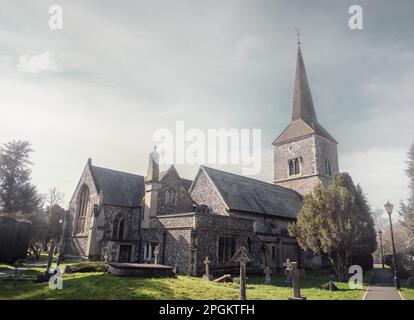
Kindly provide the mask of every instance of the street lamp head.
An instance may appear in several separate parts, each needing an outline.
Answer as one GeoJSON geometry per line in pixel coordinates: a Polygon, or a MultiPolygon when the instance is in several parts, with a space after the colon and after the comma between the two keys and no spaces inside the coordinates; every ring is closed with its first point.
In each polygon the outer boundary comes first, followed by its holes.
{"type": "Polygon", "coordinates": [[[380,230],[379,229],[378,234],[381,236],[382,235],[382,231],[380,230]]]}
{"type": "Polygon", "coordinates": [[[387,202],[384,206],[386,211],[390,216],[393,210],[393,204],[391,204],[388,200],[387,202]]]}

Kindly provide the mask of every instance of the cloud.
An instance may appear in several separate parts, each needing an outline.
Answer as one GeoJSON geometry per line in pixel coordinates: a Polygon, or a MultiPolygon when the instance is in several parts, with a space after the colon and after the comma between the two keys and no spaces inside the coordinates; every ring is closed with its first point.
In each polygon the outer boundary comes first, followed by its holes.
{"type": "Polygon", "coordinates": [[[27,73],[38,74],[43,72],[54,71],[59,71],[56,63],[52,57],[49,51],[45,51],[44,53],[36,54],[25,54],[20,56],[18,61],[17,70],[21,72],[27,73]]]}

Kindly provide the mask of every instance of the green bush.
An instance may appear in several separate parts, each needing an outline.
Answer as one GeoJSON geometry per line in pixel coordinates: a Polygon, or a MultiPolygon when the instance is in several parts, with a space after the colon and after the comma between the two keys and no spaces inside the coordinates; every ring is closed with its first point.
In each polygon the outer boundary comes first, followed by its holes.
{"type": "Polygon", "coordinates": [[[352,264],[361,266],[364,272],[369,271],[370,271],[373,269],[374,263],[373,256],[369,254],[364,254],[366,255],[356,255],[351,258],[352,260],[352,264]]]}
{"type": "Polygon", "coordinates": [[[97,272],[107,272],[109,268],[109,265],[105,263],[99,262],[81,262],[75,264],[69,265],[65,267],[65,273],[78,273],[97,272]]]}
{"type": "Polygon", "coordinates": [[[24,221],[18,220],[10,216],[4,215],[0,215],[0,262],[9,263],[13,263],[20,259],[25,259],[30,240],[31,234],[31,223],[24,221]]]}

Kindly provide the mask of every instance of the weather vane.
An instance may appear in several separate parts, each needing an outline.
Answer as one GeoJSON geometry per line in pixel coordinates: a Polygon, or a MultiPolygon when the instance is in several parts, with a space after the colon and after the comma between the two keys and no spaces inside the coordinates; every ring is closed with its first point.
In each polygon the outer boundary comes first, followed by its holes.
{"type": "Polygon", "coordinates": [[[300,41],[300,30],[299,29],[295,27],[295,31],[297,32],[297,43],[300,47],[301,42],[300,41]]]}

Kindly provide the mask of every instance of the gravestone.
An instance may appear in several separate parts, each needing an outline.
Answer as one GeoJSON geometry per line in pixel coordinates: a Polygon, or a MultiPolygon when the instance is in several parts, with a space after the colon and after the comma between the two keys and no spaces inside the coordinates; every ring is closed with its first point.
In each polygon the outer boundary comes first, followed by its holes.
{"type": "Polygon", "coordinates": [[[212,280],[212,276],[209,271],[209,267],[210,261],[208,257],[209,256],[206,256],[204,261],[205,267],[205,274],[203,275],[203,279],[208,281],[212,280]]]}
{"type": "Polygon", "coordinates": [[[157,245],[154,250],[154,264],[159,264],[159,257],[160,251],[160,247],[161,246],[157,245]]]}
{"type": "Polygon", "coordinates": [[[173,269],[173,273],[176,274],[177,274],[178,270],[178,265],[176,262],[173,269]]]}
{"type": "Polygon", "coordinates": [[[55,246],[55,245],[54,241],[51,241],[48,248],[48,256],[47,267],[45,273],[45,274],[49,274],[50,269],[53,261],[53,253],[55,246]]]}
{"type": "Polygon", "coordinates": [[[109,262],[109,258],[108,253],[106,250],[103,256],[103,260],[106,264],[107,263],[109,262]]]}
{"type": "Polygon", "coordinates": [[[222,283],[233,282],[233,279],[231,274],[227,274],[225,275],[224,275],[214,280],[213,281],[213,282],[222,283]]]}
{"type": "Polygon", "coordinates": [[[291,274],[293,290],[294,296],[289,298],[289,300],[306,300],[306,297],[302,297],[300,291],[300,278],[299,274],[298,263],[296,262],[291,262],[291,274]]]}
{"type": "Polygon", "coordinates": [[[407,286],[412,287],[414,287],[414,257],[412,257],[411,262],[411,269],[410,276],[407,280],[407,286]]]}
{"type": "Polygon", "coordinates": [[[269,285],[270,283],[271,285],[271,272],[270,267],[266,267],[264,271],[265,275],[265,279],[264,283],[269,285]]]}
{"type": "Polygon", "coordinates": [[[336,291],[337,289],[338,288],[334,285],[333,280],[335,279],[335,275],[331,274],[329,274],[328,286],[328,290],[331,291],[336,291]]]}
{"type": "Polygon", "coordinates": [[[253,260],[252,259],[249,254],[246,248],[242,246],[243,247],[240,247],[232,258],[232,260],[240,263],[240,300],[246,300],[246,263],[247,263],[253,260]]]}
{"type": "Polygon", "coordinates": [[[285,267],[285,280],[284,285],[288,287],[292,287],[292,276],[291,278],[292,265],[289,258],[285,261],[287,262],[282,265],[285,267]]]}

